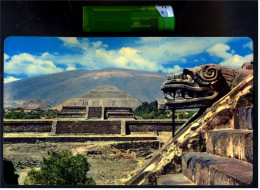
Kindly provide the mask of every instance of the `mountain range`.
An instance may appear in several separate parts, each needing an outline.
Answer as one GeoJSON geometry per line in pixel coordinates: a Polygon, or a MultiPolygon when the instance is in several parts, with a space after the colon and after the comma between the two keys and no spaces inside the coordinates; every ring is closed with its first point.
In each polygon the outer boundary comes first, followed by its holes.
{"type": "Polygon", "coordinates": [[[153,72],[141,71],[125,69],[120,69],[112,68],[114,69],[90,70],[84,70],[82,69],[51,74],[28,78],[4,84],[4,107],[15,107],[21,104],[25,101],[28,101],[34,99],[42,100],[51,105],[56,106],[71,98],[76,98],[83,95],[86,92],[99,86],[108,85],[114,86],[126,92],[133,97],[141,102],[158,100],[163,99],[163,94],[160,88],[161,84],[166,80],[166,74],[153,72]]]}

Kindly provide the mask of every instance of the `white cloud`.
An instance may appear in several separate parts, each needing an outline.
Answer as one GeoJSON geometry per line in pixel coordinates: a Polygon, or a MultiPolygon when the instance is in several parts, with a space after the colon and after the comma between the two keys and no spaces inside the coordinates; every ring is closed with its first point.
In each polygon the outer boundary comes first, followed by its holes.
{"type": "Polygon", "coordinates": [[[75,37],[59,37],[60,40],[65,41],[63,42],[67,45],[76,46],[80,44],[77,38],[75,37]]]}
{"type": "Polygon", "coordinates": [[[174,68],[163,68],[162,71],[166,73],[173,74],[175,74],[180,72],[184,69],[182,68],[178,65],[174,65],[174,68]]]}
{"type": "Polygon", "coordinates": [[[116,67],[130,69],[143,70],[154,71],[158,71],[158,67],[159,65],[154,62],[152,62],[145,58],[141,56],[140,52],[136,49],[128,47],[123,47],[116,51],[112,50],[109,51],[104,49],[97,49],[95,55],[97,60],[95,66],[95,67],[99,67],[101,63],[106,67],[116,67]]]}
{"type": "Polygon", "coordinates": [[[101,47],[102,43],[102,41],[98,41],[96,42],[92,42],[92,44],[94,48],[98,48],[101,47]]]}
{"type": "MultiPolygon", "coordinates": [[[[129,69],[153,71],[157,72],[160,71],[168,73],[175,73],[180,72],[187,62],[189,56],[196,55],[207,51],[214,56],[221,57],[226,60],[236,52],[229,53],[230,47],[224,44],[225,43],[233,39],[234,38],[224,38],[220,37],[214,38],[186,38],[150,37],[141,38],[130,45],[132,46],[127,46],[127,44],[123,47],[115,49],[109,49],[108,45],[99,40],[95,41],[91,41],[87,38],[64,37],[59,38],[67,48],[77,49],[76,53],[70,54],[54,53],[45,52],[38,56],[34,56],[27,53],[24,53],[10,57],[7,54],[5,57],[10,59],[5,59],[5,72],[11,74],[25,74],[29,76],[59,72],[63,70],[73,70],[77,69],[76,65],[81,65],[81,68],[89,69],[90,70],[108,68],[124,68],[129,69]],[[169,65],[175,65],[170,67],[169,65]]],[[[194,59],[200,60],[201,58],[194,57],[194,59]]],[[[130,37],[128,41],[133,41],[130,37]]],[[[236,60],[236,56],[232,61],[236,60]]]]}
{"type": "Polygon", "coordinates": [[[237,54],[232,56],[231,56],[227,59],[220,63],[218,64],[231,67],[241,68],[243,63],[250,62],[252,59],[253,61],[253,54],[250,54],[245,56],[241,56],[237,54]]]}
{"type": "MultiPolygon", "coordinates": [[[[10,60],[4,62],[4,71],[9,74],[25,74],[28,76],[34,76],[42,74],[47,74],[59,72],[64,71],[60,68],[56,67],[56,65],[51,61],[42,59],[42,57],[38,57],[31,55],[27,53],[20,53],[22,54],[15,55],[10,58],[10,60]]],[[[47,56],[47,54],[44,54],[44,56],[47,56]]]]}
{"type": "Polygon", "coordinates": [[[207,50],[207,51],[210,55],[218,57],[224,59],[223,61],[219,63],[221,65],[238,68],[241,68],[242,64],[246,62],[251,62],[249,61],[253,60],[253,54],[249,54],[244,56],[241,56],[237,54],[234,54],[232,50],[231,49],[231,53],[226,52],[230,50],[230,46],[229,46],[225,44],[217,44],[215,45],[207,50]]]}
{"type": "MultiPolygon", "coordinates": [[[[99,69],[113,67],[141,70],[155,71],[172,72],[177,71],[176,67],[168,69],[167,63],[178,63],[179,67],[187,62],[186,57],[204,52],[204,51],[218,42],[227,42],[232,38],[185,38],[149,37],[145,37],[135,41],[135,45],[111,50],[107,49],[108,45],[100,41],[91,42],[86,38],[79,39],[75,38],[73,40],[77,47],[81,49],[80,53],[77,55],[65,55],[61,56],[49,55],[48,59],[58,64],[68,65],[69,64],[79,64],[88,69],[99,69]]],[[[62,38],[58,38],[64,41],[64,46],[68,46],[68,41],[73,41],[62,38]]],[[[69,47],[75,47],[74,45],[69,47]]]]}
{"type": "Polygon", "coordinates": [[[207,50],[207,52],[214,56],[220,57],[223,58],[227,58],[231,55],[230,54],[226,52],[229,50],[230,50],[230,46],[229,46],[225,44],[221,44],[219,43],[215,45],[207,50]]]}
{"type": "Polygon", "coordinates": [[[4,61],[5,61],[10,58],[9,55],[8,56],[5,52],[4,55],[4,61]]]}
{"type": "Polygon", "coordinates": [[[151,60],[155,61],[160,62],[163,64],[168,64],[169,62],[176,61],[181,61],[187,57],[193,55],[194,55],[205,52],[206,50],[217,43],[225,43],[233,39],[232,38],[216,37],[217,38],[209,37],[210,38],[204,37],[199,38],[195,37],[189,37],[191,38],[183,37],[170,38],[166,37],[145,37],[135,42],[138,46],[135,48],[141,51],[143,56],[145,57],[149,57],[151,60]]]}
{"type": "Polygon", "coordinates": [[[4,78],[4,83],[8,83],[13,82],[18,80],[22,80],[20,78],[16,78],[12,76],[7,76],[9,77],[4,78]]]}
{"type": "Polygon", "coordinates": [[[75,66],[68,66],[66,69],[66,71],[76,70],[75,66]]]}
{"type": "Polygon", "coordinates": [[[250,48],[248,49],[253,50],[253,42],[251,41],[243,45],[243,48],[250,48]]]}

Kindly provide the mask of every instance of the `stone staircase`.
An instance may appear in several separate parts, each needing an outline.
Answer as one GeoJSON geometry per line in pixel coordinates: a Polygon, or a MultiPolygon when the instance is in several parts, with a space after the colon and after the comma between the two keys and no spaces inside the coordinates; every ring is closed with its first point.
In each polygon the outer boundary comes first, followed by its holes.
{"type": "MultiPolygon", "coordinates": [[[[180,131],[176,132],[174,137],[169,140],[152,159],[129,180],[125,185],[170,185],[179,186],[187,185],[212,186],[216,185],[221,186],[234,186],[232,185],[247,186],[257,184],[256,177],[253,173],[253,96],[253,77],[249,77],[242,82],[229,93],[217,101],[209,108],[197,113],[197,118],[191,122],[189,121],[181,127],[180,131]]],[[[256,128],[258,124],[254,124],[256,128]]]]}
{"type": "Polygon", "coordinates": [[[206,135],[206,152],[183,152],[182,157],[182,173],[178,174],[170,174],[162,175],[157,178],[157,185],[238,185],[242,186],[251,184],[253,177],[253,133],[251,120],[252,118],[252,107],[240,107],[234,114],[238,121],[234,123],[234,128],[226,128],[227,125],[222,126],[223,128],[209,130],[206,135]]]}
{"type": "Polygon", "coordinates": [[[124,107],[106,107],[105,110],[105,117],[106,119],[113,118],[134,118],[134,114],[132,108],[124,107]]]}
{"type": "Polygon", "coordinates": [[[86,114],[86,106],[63,106],[61,110],[57,115],[58,118],[84,118],[86,114]]]}

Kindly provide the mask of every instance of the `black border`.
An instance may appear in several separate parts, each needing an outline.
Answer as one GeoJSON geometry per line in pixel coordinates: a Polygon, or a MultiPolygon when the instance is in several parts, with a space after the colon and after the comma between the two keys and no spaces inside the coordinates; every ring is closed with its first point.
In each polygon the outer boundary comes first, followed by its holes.
{"type": "MultiPolygon", "coordinates": [[[[73,0],[64,0],[34,1],[30,0],[26,1],[20,1],[8,0],[0,2],[0,25],[1,31],[0,35],[1,43],[1,62],[0,69],[1,77],[0,106],[1,104],[0,114],[3,115],[3,66],[4,40],[9,36],[60,36],[67,37],[71,36],[82,37],[95,37],[149,36],[194,37],[249,37],[253,40],[254,60],[254,105],[253,109],[254,113],[254,134],[253,132],[254,148],[253,181],[251,185],[242,187],[258,187],[258,117],[258,64],[258,0],[251,1],[241,0],[218,0],[214,1],[206,0],[201,1],[191,0],[159,1],[161,0],[139,0],[129,1],[123,0],[119,1],[109,0],[106,1],[82,0],[77,1],[73,0]],[[156,4],[163,5],[171,5],[174,10],[176,21],[176,27],[174,32],[165,32],[159,33],[155,32],[141,33],[85,33],[82,29],[82,5],[154,5],[156,4]]],[[[0,178],[0,187],[18,187],[22,188],[33,187],[38,187],[42,188],[51,187],[68,187],[72,188],[79,187],[88,187],[92,188],[103,187],[111,187],[116,188],[129,187],[148,188],[146,187],[169,188],[174,187],[183,188],[192,187],[190,186],[99,186],[73,186],[69,185],[63,186],[24,186],[8,185],[4,184],[1,169],[0,178]]],[[[0,168],[2,168],[3,162],[3,126],[0,135],[1,141],[0,168]]],[[[212,188],[221,187],[236,188],[239,186],[192,186],[194,188],[212,188]]],[[[4,124],[1,118],[1,126],[4,124]]]]}

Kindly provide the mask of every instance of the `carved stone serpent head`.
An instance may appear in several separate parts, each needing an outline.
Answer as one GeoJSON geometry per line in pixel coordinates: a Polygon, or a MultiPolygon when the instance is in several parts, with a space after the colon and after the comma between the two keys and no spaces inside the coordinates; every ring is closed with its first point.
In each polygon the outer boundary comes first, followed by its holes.
{"type": "Polygon", "coordinates": [[[166,80],[161,86],[161,90],[164,92],[165,100],[166,98],[165,105],[169,107],[173,107],[176,109],[189,108],[193,108],[208,107],[218,99],[222,97],[226,94],[235,86],[245,78],[239,75],[248,76],[252,71],[244,69],[238,69],[217,65],[211,64],[199,66],[191,69],[185,68],[182,73],[173,75],[168,75],[166,80]]]}

